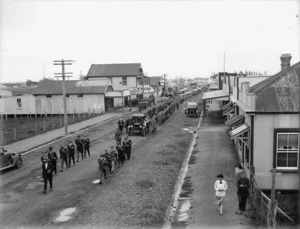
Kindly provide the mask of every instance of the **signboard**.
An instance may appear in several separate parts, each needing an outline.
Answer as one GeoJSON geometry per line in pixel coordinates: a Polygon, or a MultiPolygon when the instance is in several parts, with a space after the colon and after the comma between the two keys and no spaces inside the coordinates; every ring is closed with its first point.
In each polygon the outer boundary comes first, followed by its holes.
{"type": "Polygon", "coordinates": [[[99,81],[101,80],[95,80],[93,81],[79,81],[76,83],[76,87],[93,87],[106,86],[108,82],[106,81],[108,80],[99,81]]]}

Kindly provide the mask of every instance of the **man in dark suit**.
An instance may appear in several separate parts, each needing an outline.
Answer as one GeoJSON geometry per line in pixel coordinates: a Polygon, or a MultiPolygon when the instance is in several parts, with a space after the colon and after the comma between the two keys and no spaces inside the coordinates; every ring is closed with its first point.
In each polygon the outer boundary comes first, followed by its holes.
{"type": "Polygon", "coordinates": [[[69,153],[69,157],[68,165],[70,168],[71,162],[72,159],[74,166],[75,164],[75,147],[72,141],[70,141],[72,140],[68,141],[67,149],[69,153]]]}
{"type": "Polygon", "coordinates": [[[44,189],[43,193],[46,194],[47,190],[47,184],[49,180],[50,190],[52,190],[53,185],[52,187],[53,170],[53,166],[50,162],[48,158],[45,158],[43,161],[42,170],[44,182],[44,189]]]}
{"type": "Polygon", "coordinates": [[[129,139],[128,134],[125,138],[123,143],[125,143],[124,146],[126,154],[128,160],[130,160],[131,155],[132,143],[131,139],[129,139]]]}
{"type": "Polygon", "coordinates": [[[83,141],[84,153],[84,158],[86,158],[86,154],[87,152],[90,157],[90,140],[86,134],[85,137],[83,141]]]}
{"type": "Polygon", "coordinates": [[[83,161],[83,139],[80,138],[80,135],[78,135],[76,140],[75,141],[77,152],[77,162],[79,162],[79,159],[80,153],[83,161]]]}
{"type": "Polygon", "coordinates": [[[56,175],[57,173],[57,162],[58,158],[56,152],[54,151],[53,150],[52,146],[49,147],[48,159],[49,159],[51,164],[52,164],[54,172],[55,172],[56,175]]]}

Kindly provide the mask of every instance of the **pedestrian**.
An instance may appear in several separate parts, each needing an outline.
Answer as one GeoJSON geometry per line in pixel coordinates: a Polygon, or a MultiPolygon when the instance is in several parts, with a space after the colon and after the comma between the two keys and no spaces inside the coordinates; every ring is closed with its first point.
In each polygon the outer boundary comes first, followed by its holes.
{"type": "Polygon", "coordinates": [[[132,143],[131,138],[130,140],[128,135],[126,135],[124,141],[125,142],[124,146],[127,158],[127,160],[130,160],[131,155],[132,143]]]}
{"type": "Polygon", "coordinates": [[[53,173],[53,167],[48,158],[45,157],[43,160],[42,170],[44,182],[44,189],[43,193],[46,194],[47,190],[47,184],[49,180],[50,189],[51,191],[53,187],[52,183],[53,173]]]}
{"type": "Polygon", "coordinates": [[[62,145],[61,146],[61,147],[59,151],[60,155],[61,165],[61,170],[59,171],[63,172],[63,167],[65,163],[66,166],[66,170],[68,166],[68,152],[66,148],[62,145]]]}
{"type": "Polygon", "coordinates": [[[117,170],[118,166],[118,155],[114,147],[115,146],[111,146],[110,152],[109,152],[111,156],[112,160],[112,170],[113,172],[117,170]]]}
{"type": "Polygon", "coordinates": [[[121,132],[119,128],[118,128],[115,133],[115,137],[114,137],[116,141],[116,145],[119,143],[117,142],[121,143],[121,132]]]}
{"type": "Polygon", "coordinates": [[[131,120],[129,116],[127,119],[126,117],[125,124],[126,134],[128,134],[128,129],[130,124],[130,120],[131,120]]]}
{"type": "Polygon", "coordinates": [[[52,146],[50,146],[49,149],[48,158],[50,159],[50,163],[51,163],[53,167],[53,171],[54,171],[56,175],[57,173],[57,163],[58,157],[55,151],[54,152],[52,146]]]}
{"type": "Polygon", "coordinates": [[[120,145],[122,144],[118,143],[116,148],[118,153],[118,166],[120,169],[120,165],[124,165],[125,163],[125,155],[124,148],[120,145]]]}
{"type": "Polygon", "coordinates": [[[90,140],[87,135],[85,135],[85,139],[83,140],[84,154],[84,158],[86,158],[86,154],[87,152],[90,158],[90,140]]]}
{"type": "Polygon", "coordinates": [[[249,179],[246,177],[245,172],[241,172],[240,174],[240,178],[238,179],[237,184],[238,191],[237,191],[239,206],[239,210],[238,214],[243,214],[245,210],[246,206],[247,199],[249,194],[249,190],[250,184],[249,179]]]}
{"type": "Polygon", "coordinates": [[[77,162],[79,162],[79,159],[80,153],[83,161],[83,142],[81,138],[80,139],[80,135],[78,135],[76,140],[75,141],[77,153],[77,162]]]}
{"type": "Polygon", "coordinates": [[[178,110],[179,108],[179,102],[177,100],[176,104],[178,110]]]}
{"type": "Polygon", "coordinates": [[[219,179],[215,182],[214,186],[215,192],[215,202],[218,206],[218,209],[221,215],[223,215],[223,211],[224,199],[226,195],[227,186],[227,182],[224,180],[222,179],[224,178],[223,174],[220,174],[216,177],[219,179]]]}
{"type": "Polygon", "coordinates": [[[68,160],[69,158],[68,164],[70,168],[71,163],[71,159],[73,161],[73,165],[75,165],[75,146],[71,140],[68,141],[67,149],[69,153],[69,157],[68,160]]]}
{"type": "Polygon", "coordinates": [[[123,132],[123,128],[125,123],[124,122],[122,119],[119,119],[118,124],[118,126],[122,135],[123,132]]]}
{"type": "Polygon", "coordinates": [[[112,173],[112,159],[107,149],[105,149],[105,153],[104,156],[106,160],[105,161],[104,166],[105,166],[107,171],[109,172],[107,173],[109,177],[112,173]]]}
{"type": "Polygon", "coordinates": [[[100,178],[99,184],[103,184],[102,183],[103,178],[102,180],[103,176],[105,180],[106,178],[107,180],[107,175],[105,167],[105,160],[104,155],[100,154],[98,160],[98,161],[99,178],[100,178]]]}

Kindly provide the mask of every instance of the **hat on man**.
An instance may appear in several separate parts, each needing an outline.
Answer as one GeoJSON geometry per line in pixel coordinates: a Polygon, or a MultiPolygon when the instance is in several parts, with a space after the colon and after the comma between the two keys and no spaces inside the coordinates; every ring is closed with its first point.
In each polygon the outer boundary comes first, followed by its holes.
{"type": "Polygon", "coordinates": [[[219,174],[218,173],[217,178],[223,178],[224,177],[223,174],[219,174]]]}

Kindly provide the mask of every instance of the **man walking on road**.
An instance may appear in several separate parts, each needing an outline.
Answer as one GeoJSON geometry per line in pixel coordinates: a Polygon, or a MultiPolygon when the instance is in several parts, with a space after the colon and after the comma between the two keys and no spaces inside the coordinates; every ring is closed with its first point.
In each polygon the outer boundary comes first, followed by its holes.
{"type": "Polygon", "coordinates": [[[80,137],[80,135],[78,135],[76,140],[75,141],[77,153],[77,162],[79,162],[79,159],[80,153],[83,161],[83,141],[80,137]]]}
{"type": "Polygon", "coordinates": [[[243,172],[239,175],[242,176],[238,179],[237,184],[238,192],[237,190],[239,206],[239,210],[238,214],[243,214],[245,210],[246,206],[246,204],[249,193],[248,188],[249,190],[250,184],[249,180],[246,176],[244,172],[243,172]]]}
{"type": "Polygon", "coordinates": [[[49,150],[48,156],[51,164],[52,164],[54,172],[55,172],[56,175],[57,173],[57,163],[58,157],[55,151],[53,151],[52,145],[51,147],[50,145],[49,150]]]}
{"type": "Polygon", "coordinates": [[[103,178],[102,180],[103,176],[105,180],[106,178],[107,180],[107,176],[105,166],[105,157],[104,159],[103,155],[100,154],[98,160],[98,161],[99,178],[100,178],[99,184],[103,184],[102,183],[103,178]]]}
{"type": "Polygon", "coordinates": [[[221,215],[223,215],[223,207],[224,197],[226,196],[227,184],[227,183],[224,179],[223,181],[223,176],[224,175],[220,174],[216,177],[219,179],[215,182],[214,188],[216,193],[215,196],[215,202],[218,206],[218,210],[219,210],[221,215]]]}
{"type": "Polygon", "coordinates": [[[85,135],[85,139],[83,140],[84,152],[84,158],[86,158],[86,154],[87,152],[90,158],[90,140],[87,135],[85,135]]]}
{"type": "Polygon", "coordinates": [[[61,170],[59,171],[63,172],[63,167],[65,163],[66,166],[66,170],[68,166],[68,152],[66,148],[62,145],[59,151],[60,155],[61,165],[61,170]]]}
{"type": "Polygon", "coordinates": [[[43,193],[46,194],[47,190],[47,184],[49,180],[50,189],[52,190],[52,185],[53,171],[53,167],[48,158],[45,158],[44,161],[42,168],[43,177],[44,181],[44,189],[43,193]]]}
{"type": "Polygon", "coordinates": [[[68,164],[70,168],[71,163],[71,159],[73,161],[73,165],[75,165],[75,147],[72,141],[69,141],[68,144],[67,148],[69,153],[69,159],[68,164]]]}

